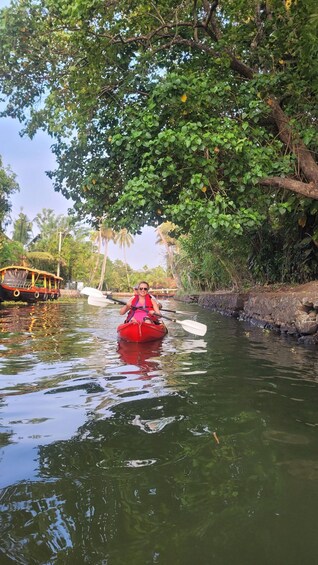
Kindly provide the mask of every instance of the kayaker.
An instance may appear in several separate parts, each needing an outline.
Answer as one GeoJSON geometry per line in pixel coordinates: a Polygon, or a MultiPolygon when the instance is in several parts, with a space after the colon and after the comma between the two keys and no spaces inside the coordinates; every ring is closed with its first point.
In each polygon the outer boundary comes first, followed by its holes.
{"type": "Polygon", "coordinates": [[[137,294],[129,299],[126,305],[120,309],[120,314],[123,315],[129,312],[125,322],[131,321],[135,322],[139,322],[143,321],[151,323],[155,321],[159,321],[157,317],[152,314],[156,314],[160,315],[159,307],[157,303],[149,294],[149,286],[147,282],[141,281],[138,286],[137,294]]]}
{"type": "MultiPolygon", "coordinates": [[[[155,301],[160,309],[162,308],[162,304],[158,301],[156,297],[155,297],[151,294],[148,291],[148,294],[151,298],[154,302],[155,301]]],[[[134,296],[138,295],[138,289],[139,285],[135,285],[133,288],[134,292],[134,296]]]]}

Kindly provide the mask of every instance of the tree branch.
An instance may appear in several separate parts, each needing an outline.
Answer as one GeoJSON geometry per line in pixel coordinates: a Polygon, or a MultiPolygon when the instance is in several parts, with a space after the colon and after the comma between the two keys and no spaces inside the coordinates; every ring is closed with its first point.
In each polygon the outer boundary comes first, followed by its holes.
{"type": "Polygon", "coordinates": [[[296,157],[300,167],[307,180],[318,188],[318,166],[311,153],[300,138],[298,134],[290,124],[289,119],[281,108],[277,99],[273,96],[266,100],[272,111],[272,114],[277,125],[280,138],[287,147],[296,157]]]}
{"type": "Polygon", "coordinates": [[[205,26],[208,27],[211,20],[212,16],[216,10],[216,9],[218,5],[218,0],[214,0],[210,6],[209,7],[209,3],[206,1],[204,1],[204,6],[208,14],[206,21],[204,23],[205,26]]]}
{"type": "Polygon", "coordinates": [[[197,41],[198,41],[198,36],[197,19],[197,0],[194,0],[193,11],[193,20],[194,36],[194,40],[197,41]]]}
{"type": "MultiPolygon", "coordinates": [[[[174,46],[186,47],[207,54],[213,59],[225,54],[229,57],[231,69],[245,79],[250,80],[254,78],[255,74],[252,68],[234,56],[230,49],[218,48],[218,40],[221,34],[214,17],[218,4],[218,0],[213,0],[212,4],[207,0],[203,0],[203,8],[205,12],[205,17],[201,22],[197,20],[197,4],[194,0],[193,5],[194,14],[192,21],[178,21],[177,12],[175,21],[163,22],[148,34],[130,37],[104,35],[112,43],[152,45],[154,53],[170,49],[174,46]],[[190,28],[194,29],[194,37],[182,37],[182,31],[190,28]],[[197,30],[203,30],[206,38],[215,42],[213,43],[198,39],[197,30]]],[[[298,162],[299,170],[309,184],[299,181],[292,181],[290,187],[286,185],[286,179],[282,179],[282,183],[288,190],[292,190],[291,185],[295,186],[294,191],[309,197],[313,198],[318,186],[318,166],[310,152],[291,125],[288,118],[282,109],[277,99],[273,96],[266,101],[270,108],[281,140],[290,152],[294,154],[298,162]],[[294,183],[299,182],[299,186],[294,183]]],[[[261,31],[261,21],[258,21],[258,31],[261,31]]]]}
{"type": "Polygon", "coordinates": [[[318,185],[313,183],[306,183],[299,181],[295,179],[282,177],[271,177],[271,178],[260,179],[260,185],[265,186],[269,186],[275,188],[284,189],[293,192],[297,193],[305,197],[314,199],[318,201],[318,185]]]}

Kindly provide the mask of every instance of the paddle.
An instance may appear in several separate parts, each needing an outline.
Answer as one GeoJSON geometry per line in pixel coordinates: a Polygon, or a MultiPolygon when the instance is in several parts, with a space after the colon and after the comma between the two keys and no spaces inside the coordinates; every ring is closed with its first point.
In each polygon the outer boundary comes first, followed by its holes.
{"type": "Polygon", "coordinates": [[[81,291],[80,290],[81,294],[89,296],[96,296],[96,297],[100,296],[104,297],[103,292],[95,288],[89,287],[84,287],[81,291]]]}
{"type": "MultiPolygon", "coordinates": [[[[201,323],[195,321],[189,320],[179,320],[172,318],[159,314],[153,314],[159,317],[180,324],[184,330],[199,336],[204,336],[207,330],[207,326],[201,323]]],[[[109,299],[102,295],[103,296],[88,296],[88,304],[99,307],[105,307],[112,302],[110,301],[112,300],[121,304],[126,305],[126,302],[115,299],[109,299]]],[[[133,310],[139,307],[132,307],[133,310]]]]}
{"type": "MultiPolygon", "coordinates": [[[[118,303],[122,305],[126,305],[126,302],[113,298],[108,295],[105,296],[100,290],[90,287],[84,287],[80,293],[88,296],[96,298],[96,301],[91,299],[87,300],[90,305],[104,307],[112,302],[118,303]]],[[[161,308],[162,311],[169,312],[182,315],[189,314],[188,312],[176,310],[168,309],[161,308]]]]}
{"type": "Polygon", "coordinates": [[[186,314],[190,315],[193,313],[189,312],[176,310],[161,308],[159,309],[166,312],[169,312],[177,314],[186,315],[186,314]]]}
{"type": "Polygon", "coordinates": [[[88,304],[91,305],[99,307],[105,307],[109,305],[110,304],[114,304],[104,296],[97,296],[89,295],[88,298],[88,304]]]}
{"type": "MultiPolygon", "coordinates": [[[[107,300],[110,300],[114,302],[118,303],[122,305],[126,305],[126,302],[110,297],[112,296],[106,295],[107,300]]],[[[178,314],[188,314],[188,312],[181,311],[175,310],[171,310],[169,309],[159,308],[163,311],[170,312],[178,314]]]]}
{"type": "Polygon", "coordinates": [[[154,315],[181,325],[185,331],[186,331],[195,335],[204,336],[207,330],[207,326],[204,324],[191,320],[179,320],[159,314],[154,314],[154,315]]]}

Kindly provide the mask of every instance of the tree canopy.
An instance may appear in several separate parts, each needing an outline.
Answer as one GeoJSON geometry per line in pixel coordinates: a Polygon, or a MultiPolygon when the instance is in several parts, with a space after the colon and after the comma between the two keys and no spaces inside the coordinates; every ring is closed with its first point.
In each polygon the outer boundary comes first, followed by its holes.
{"type": "Polygon", "coordinates": [[[266,220],[276,226],[279,219],[292,213],[297,222],[301,216],[310,216],[310,234],[318,240],[318,227],[312,218],[317,216],[318,182],[317,150],[318,18],[315,0],[185,0],[179,3],[168,0],[22,0],[1,11],[0,45],[3,61],[0,77],[0,87],[8,102],[4,114],[18,118],[25,126],[25,132],[31,137],[39,127],[53,136],[58,168],[50,174],[57,190],[73,200],[75,211],[98,223],[103,216],[115,229],[126,228],[134,234],[146,224],[156,226],[164,220],[177,224],[183,233],[193,233],[200,224],[216,234],[249,234],[266,220]]]}

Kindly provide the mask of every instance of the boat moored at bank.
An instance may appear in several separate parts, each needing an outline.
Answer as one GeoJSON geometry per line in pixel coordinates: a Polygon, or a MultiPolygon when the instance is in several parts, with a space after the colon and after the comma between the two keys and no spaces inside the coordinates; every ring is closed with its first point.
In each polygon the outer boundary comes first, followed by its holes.
{"type": "Polygon", "coordinates": [[[22,266],[10,265],[0,269],[0,301],[12,301],[33,302],[52,300],[56,300],[60,295],[60,286],[63,279],[55,274],[29,267],[22,266]]]}

